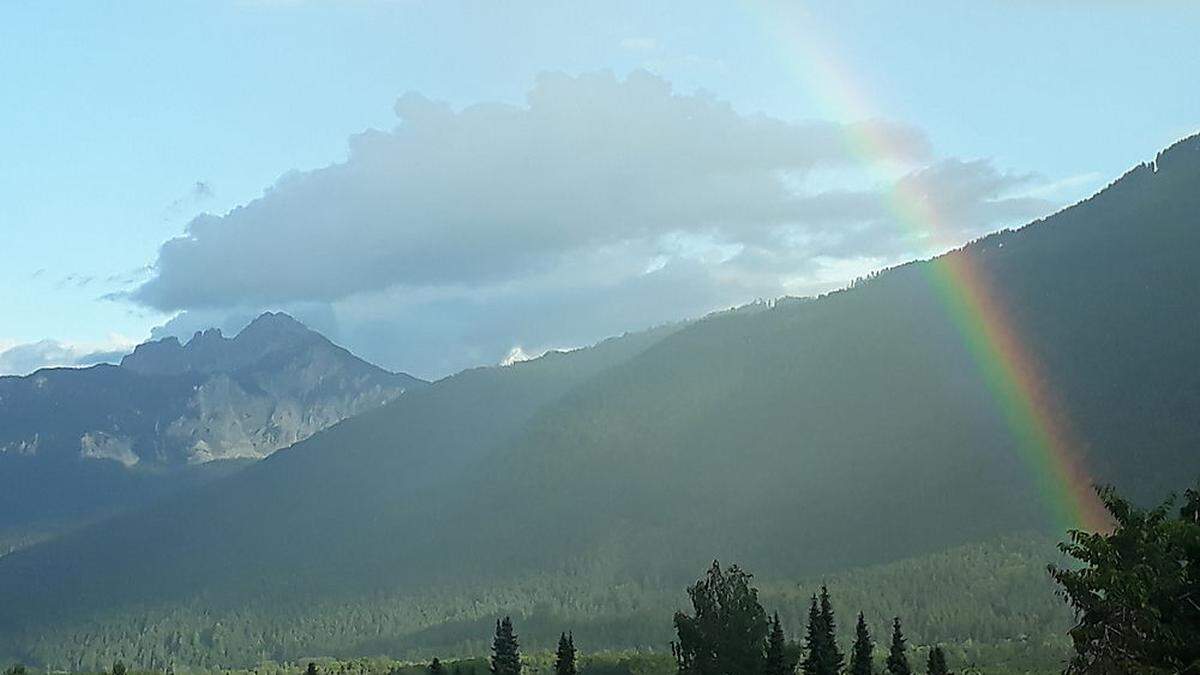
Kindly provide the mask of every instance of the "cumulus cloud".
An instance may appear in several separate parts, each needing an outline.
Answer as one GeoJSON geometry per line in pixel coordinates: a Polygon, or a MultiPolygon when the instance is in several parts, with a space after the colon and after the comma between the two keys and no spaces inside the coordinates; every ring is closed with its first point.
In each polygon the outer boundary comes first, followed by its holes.
{"type": "MultiPolygon", "coordinates": [[[[727,236],[749,236],[798,217],[807,206],[789,189],[784,173],[802,174],[824,166],[843,166],[854,161],[844,148],[844,125],[820,122],[793,124],[761,116],[747,116],[708,96],[674,94],[667,82],[643,72],[621,81],[608,74],[542,77],[522,107],[483,103],[458,112],[415,94],[405,94],[395,106],[402,123],[392,132],[369,131],[352,139],[348,162],[283,178],[261,198],[222,216],[205,215],[191,221],[185,236],[167,242],[161,249],[155,277],[135,291],[135,299],[162,310],[224,305],[239,301],[280,302],[318,298],[330,300],[397,285],[478,284],[507,279],[548,266],[574,250],[685,231],[709,231],[727,236]]],[[[924,138],[913,129],[878,124],[904,154],[920,158],[927,150],[924,138]]]]}
{"type": "Polygon", "coordinates": [[[394,107],[400,123],[390,131],[368,131],[352,138],[347,161],[314,171],[288,173],[259,198],[223,215],[202,214],[161,248],[152,275],[128,296],[151,309],[184,312],[163,331],[179,333],[206,320],[226,326],[265,308],[285,308],[382,364],[432,376],[477,363],[496,363],[517,345],[568,346],[762,297],[825,291],[871,268],[903,260],[1049,211],[1051,203],[1019,192],[1037,182],[1034,176],[997,170],[990,162],[934,158],[926,137],[915,128],[872,119],[850,123],[796,122],[742,112],[708,94],[681,94],[656,75],[638,71],[622,79],[607,73],[541,76],[522,105],[484,103],[457,110],[414,93],[402,95],[394,107]],[[926,239],[896,219],[896,195],[925,201],[942,215],[946,230],[926,239]],[[886,140],[894,155],[875,157],[867,167],[845,140],[864,133],[886,140]]]}
{"type": "Polygon", "coordinates": [[[55,367],[83,367],[103,363],[116,363],[133,348],[135,341],[122,336],[112,335],[106,342],[98,344],[71,344],[49,339],[27,343],[16,343],[12,341],[0,341],[0,375],[25,375],[42,368],[55,367]]]}

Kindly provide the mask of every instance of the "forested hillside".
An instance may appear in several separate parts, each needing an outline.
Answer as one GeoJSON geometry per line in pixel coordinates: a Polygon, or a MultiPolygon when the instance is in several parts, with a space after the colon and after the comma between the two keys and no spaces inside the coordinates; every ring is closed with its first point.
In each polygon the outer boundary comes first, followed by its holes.
{"type": "MultiPolygon", "coordinates": [[[[535,644],[557,635],[563,616],[589,616],[608,646],[664,646],[651,628],[690,575],[715,557],[742,562],[770,581],[812,578],[1027,531],[1061,537],[964,340],[928,279],[928,261],[903,265],[829,296],[753,307],[514,366],[465,372],[334,427],[227,480],[160,506],[0,559],[0,629],[13,653],[83,665],[118,652],[143,662],[175,659],[241,664],[263,654],[419,652],[481,634],[476,625],[501,611],[524,611],[527,636],[535,644]]],[[[1081,455],[1094,476],[1147,500],[1200,475],[1200,349],[1200,188],[1200,136],[1173,146],[1091,199],[1019,230],[994,234],[947,255],[968,258],[1039,364],[1039,375],[1063,401],[1059,416],[1082,438],[1081,455]]],[[[914,636],[1009,645],[1047,621],[1051,595],[1028,590],[1029,613],[994,622],[914,603],[914,636]]],[[[984,608],[967,580],[944,584],[948,607],[984,608]]],[[[1042,566],[1028,561],[1014,567],[1022,589],[1036,588],[1042,566]]],[[[945,580],[924,571],[882,583],[898,586],[945,580]]],[[[999,589],[1009,607],[1026,600],[1016,586],[999,589]]]]}
{"type": "MultiPolygon", "coordinates": [[[[552,649],[560,631],[571,630],[589,652],[617,645],[642,652],[663,652],[672,638],[671,613],[688,602],[683,587],[663,587],[650,579],[609,585],[588,576],[543,574],[526,577],[505,586],[466,585],[453,592],[414,589],[335,602],[314,602],[299,594],[287,601],[215,611],[197,603],[99,617],[100,622],[70,622],[51,636],[33,640],[19,658],[54,669],[102,671],[118,660],[160,669],[186,664],[198,668],[278,662],[302,662],[318,656],[348,659],[383,655],[415,661],[487,654],[496,617],[510,612],[517,620],[526,654],[552,649]]],[[[853,637],[853,615],[863,610],[876,636],[883,636],[892,616],[903,614],[913,647],[943,643],[956,663],[985,663],[1000,672],[1053,672],[1066,659],[1070,616],[1045,572],[1045,560],[1058,559],[1051,539],[1027,534],[827,576],[793,580],[756,578],[764,608],[779,613],[788,636],[801,636],[811,594],[827,583],[840,611],[839,640],[847,646],[853,637]]]]}

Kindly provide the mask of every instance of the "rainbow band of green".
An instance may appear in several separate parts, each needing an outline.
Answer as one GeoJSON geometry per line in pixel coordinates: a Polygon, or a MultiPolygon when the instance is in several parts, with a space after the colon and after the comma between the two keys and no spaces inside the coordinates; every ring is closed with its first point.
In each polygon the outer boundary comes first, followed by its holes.
{"type": "Polygon", "coordinates": [[[934,259],[923,266],[927,277],[942,301],[965,343],[1012,435],[1016,450],[1024,464],[1030,469],[1037,489],[1057,529],[1083,528],[1090,530],[1104,529],[1107,519],[1082,462],[1075,450],[1077,446],[1061,414],[1062,409],[1054,399],[1052,391],[1039,376],[1041,369],[1018,336],[1006,313],[979,273],[978,267],[965,251],[955,251],[934,259]]]}
{"type": "MultiPolygon", "coordinates": [[[[1056,528],[1103,529],[1108,522],[1060,408],[1040,375],[1037,362],[1020,338],[1012,321],[967,251],[952,251],[921,266],[965,344],[1012,436],[1016,452],[1028,470],[1056,528]]],[[[834,119],[870,120],[878,117],[845,68],[833,60],[833,51],[821,39],[826,34],[806,11],[802,1],[769,5],[747,2],[747,8],[761,10],[761,26],[808,87],[834,119]]],[[[915,239],[952,248],[945,222],[916,180],[897,182],[888,205],[897,222],[915,239]]],[[[868,171],[879,170],[889,162],[904,159],[910,152],[896,144],[874,124],[864,123],[844,126],[844,143],[868,171]]],[[[882,185],[894,182],[892,178],[880,172],[877,177],[882,185]]]]}

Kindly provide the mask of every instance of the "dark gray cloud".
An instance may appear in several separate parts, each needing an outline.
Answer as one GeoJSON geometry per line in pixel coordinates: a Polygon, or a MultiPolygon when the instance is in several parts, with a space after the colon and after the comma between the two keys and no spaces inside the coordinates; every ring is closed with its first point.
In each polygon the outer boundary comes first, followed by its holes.
{"type": "Polygon", "coordinates": [[[935,160],[924,134],[910,127],[883,122],[793,122],[745,113],[707,94],[679,94],[658,76],[636,71],[623,80],[606,73],[577,76],[543,75],[522,105],[478,104],[458,111],[410,92],[396,101],[397,128],[353,136],[347,161],[314,171],[288,173],[257,199],[222,215],[204,214],[190,221],[184,234],[163,244],[151,276],[128,295],[153,310],[184,312],[162,330],[186,336],[206,322],[230,329],[265,308],[288,309],[351,348],[385,365],[428,376],[500,359],[517,345],[528,351],[585,344],[605,336],[764,297],[827,290],[870,270],[1048,212],[1051,203],[1019,195],[1035,178],[999,171],[988,161],[935,160]],[[897,220],[896,196],[927,201],[948,223],[936,237],[923,238],[897,220]],[[886,138],[897,154],[866,167],[845,139],[864,133],[886,138]]]}

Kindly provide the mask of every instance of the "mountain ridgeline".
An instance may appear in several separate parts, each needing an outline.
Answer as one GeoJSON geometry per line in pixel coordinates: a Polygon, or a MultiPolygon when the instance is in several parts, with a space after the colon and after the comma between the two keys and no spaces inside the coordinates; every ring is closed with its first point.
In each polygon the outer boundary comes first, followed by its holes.
{"type": "Polygon", "coordinates": [[[0,531],[60,524],[103,515],[229,472],[246,461],[260,459],[353,415],[384,404],[425,383],[407,375],[388,372],[359,359],[286,315],[265,313],[231,339],[214,330],[196,334],[185,346],[173,337],[140,345],[117,366],[102,365],[81,369],[45,369],[28,376],[0,378],[0,531]]]}
{"type": "MultiPolygon", "coordinates": [[[[200,643],[216,663],[345,649],[387,629],[388,648],[418,651],[448,627],[487,620],[489,610],[522,613],[527,626],[563,627],[545,617],[604,605],[614,626],[631,616],[670,617],[669,600],[624,601],[621,588],[676,588],[715,557],[740,561],[768,580],[800,579],[1032,531],[1058,538],[1030,471],[967,346],[928,279],[926,260],[888,270],[841,292],[716,314],[691,324],[613,339],[595,347],[505,367],[466,371],[328,429],[233,476],[153,506],[0,559],[0,630],[13,654],[75,666],[100,653],[166,663],[200,643]],[[223,632],[247,636],[250,647],[235,653],[208,634],[157,627],[165,617],[222,617],[223,632]],[[335,636],[305,637],[302,627],[322,607],[342,618],[335,636]],[[275,625],[257,620],[262,616],[298,617],[275,625]]],[[[1063,402],[1057,422],[1073,428],[1090,473],[1138,499],[1153,499],[1200,474],[1200,136],[1179,142],[1088,200],[1018,230],[996,233],[946,255],[968,259],[1039,365],[1039,375],[1063,402]]],[[[969,622],[952,625],[918,616],[928,640],[983,639],[969,622]]],[[[616,631],[608,646],[647,646],[616,631]]],[[[898,603],[918,605],[897,582],[898,603]]]]}

